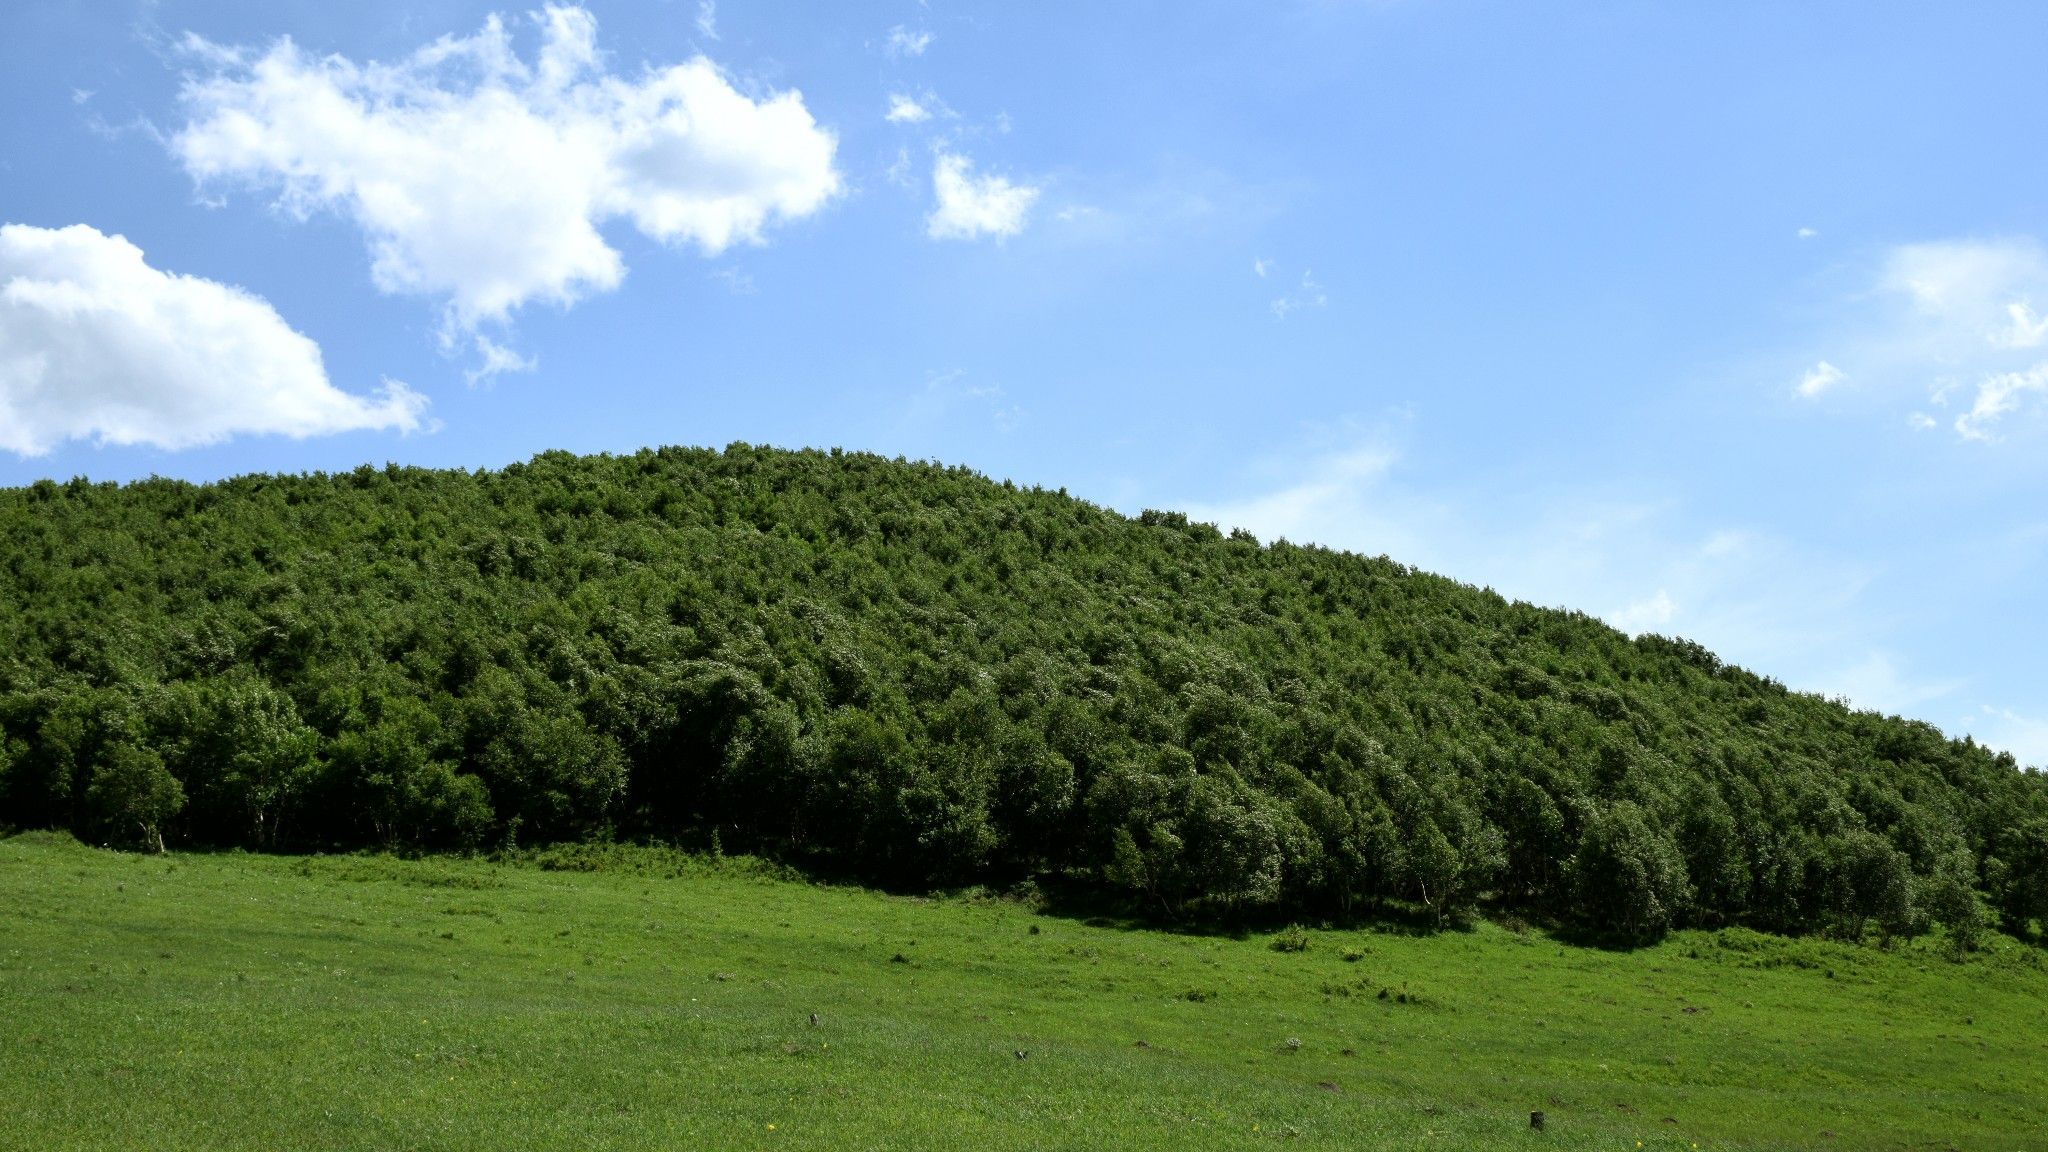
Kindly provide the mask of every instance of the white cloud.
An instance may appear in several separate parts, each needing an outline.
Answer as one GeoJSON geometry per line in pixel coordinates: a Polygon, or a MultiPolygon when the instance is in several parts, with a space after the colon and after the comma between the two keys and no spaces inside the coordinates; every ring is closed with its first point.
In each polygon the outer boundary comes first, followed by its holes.
{"type": "Polygon", "coordinates": [[[73,88],[71,96],[73,103],[77,105],[82,105],[90,101],[96,94],[94,90],[78,88],[73,88]]]}
{"type": "Polygon", "coordinates": [[[1884,651],[1871,651],[1848,667],[1828,673],[1825,677],[1830,693],[1844,697],[1855,707],[1893,715],[1910,715],[1932,702],[1954,694],[1962,686],[1957,682],[1919,682],[1908,677],[1894,656],[1884,651]]]}
{"type": "Polygon", "coordinates": [[[717,269],[711,274],[711,278],[722,284],[731,295],[738,296],[750,296],[757,293],[757,288],[750,274],[731,268],[717,269]]]}
{"type": "Polygon", "coordinates": [[[2010,709],[1981,706],[1979,715],[1965,719],[1961,726],[1972,733],[1979,741],[1993,747],[2011,752],[2020,763],[2038,770],[2048,770],[2048,719],[2025,716],[2010,709]]]}
{"type": "Polygon", "coordinates": [[[1796,233],[1796,237],[1803,240],[1817,237],[1818,233],[1816,230],[1810,227],[1800,227],[1796,233]]]}
{"type": "Polygon", "coordinates": [[[1890,252],[1879,279],[1880,288],[1907,296],[1924,315],[1943,322],[1945,327],[1969,328],[1989,318],[1996,327],[2007,317],[2006,305],[2048,277],[2048,264],[2039,245],[2026,239],[1995,241],[1967,240],[1901,245],[1890,252]]]}
{"type": "Polygon", "coordinates": [[[1270,542],[1281,538],[1300,543],[1314,542],[1376,554],[1409,551],[1402,544],[1412,536],[1405,528],[1393,528],[1382,516],[1365,514],[1373,490],[1387,475],[1399,456],[1381,443],[1366,443],[1320,456],[1305,472],[1280,488],[1222,503],[1192,505],[1190,518],[1243,528],[1270,542]]]}
{"type": "Polygon", "coordinates": [[[893,184],[907,188],[913,187],[915,182],[912,176],[912,163],[908,147],[899,147],[896,158],[885,172],[885,177],[893,184]]]}
{"type": "Polygon", "coordinates": [[[1923,412],[1916,412],[1910,413],[1907,419],[1909,426],[1917,431],[1926,431],[1936,429],[1940,423],[1933,417],[1923,412]]]}
{"type": "Polygon", "coordinates": [[[896,432],[900,435],[910,433],[927,434],[943,426],[970,426],[984,421],[999,433],[1009,434],[1024,420],[1027,414],[1022,406],[1009,400],[1006,391],[998,385],[970,382],[964,369],[927,373],[923,388],[910,396],[902,411],[896,432]]]}
{"type": "Polygon", "coordinates": [[[2002,373],[1987,377],[1980,382],[1970,411],[1958,417],[1954,426],[1957,432],[1966,439],[1985,441],[1996,439],[1995,425],[2020,408],[2030,395],[2048,393],[2048,363],[2043,363],[2023,372],[2002,373]]]}
{"type": "Polygon", "coordinates": [[[302,437],[362,429],[419,429],[426,400],[400,383],[386,382],[380,395],[367,397],[342,392],[329,384],[317,344],[289,327],[266,301],[237,287],[151,268],[135,245],[82,224],[54,230],[11,224],[0,228],[0,449],[37,456],[73,439],[177,449],[217,442],[242,433],[302,437]]]}
{"type": "Polygon", "coordinates": [[[1609,615],[1608,622],[1620,630],[1637,635],[1647,632],[1656,632],[1668,626],[1677,614],[1677,606],[1666,591],[1660,587],[1652,597],[1629,605],[1609,615]]]}
{"type": "Polygon", "coordinates": [[[983,236],[1005,237],[1017,234],[1025,226],[1030,210],[1042,191],[1037,187],[1015,183],[996,175],[975,176],[972,172],[972,162],[962,155],[941,152],[935,160],[933,182],[937,205],[927,220],[927,233],[933,239],[973,239],[983,236]]]}
{"type": "Polygon", "coordinates": [[[1923,393],[1938,407],[1959,395],[1969,398],[1970,411],[1953,422],[1955,433],[1968,440],[1992,441],[2030,416],[2048,415],[2044,394],[2048,368],[2040,350],[2048,341],[2048,319],[2035,311],[2034,300],[2048,300],[2048,255],[2036,241],[2025,237],[1994,240],[1962,240],[1901,245],[1887,252],[1872,276],[1871,289],[1850,297],[1843,326],[1829,337],[1829,358],[1800,382],[1798,392],[1809,397],[1852,375],[1871,404],[1908,392],[1923,393]],[[1814,375],[1831,363],[1843,366],[1831,379],[1814,375]]]}
{"type": "Polygon", "coordinates": [[[893,58],[922,56],[936,38],[934,33],[923,29],[912,30],[901,25],[890,28],[884,47],[886,53],[893,58]]]}
{"type": "Polygon", "coordinates": [[[1812,398],[1818,396],[1846,379],[1846,375],[1832,364],[1823,360],[1805,373],[1794,389],[1800,397],[1812,398]]]}
{"type": "Polygon", "coordinates": [[[919,123],[930,119],[931,113],[914,98],[903,94],[891,94],[889,98],[889,107],[885,117],[887,121],[895,123],[919,123]]]}
{"type": "Polygon", "coordinates": [[[338,56],[315,57],[283,39],[257,53],[188,38],[187,51],[208,68],[185,81],[182,97],[189,120],[169,144],[194,180],[276,189],[280,208],[299,217],[327,210],[352,220],[366,236],[379,289],[445,298],[449,329],[471,330],[537,298],[564,304],[617,287],[626,272],[622,258],[600,235],[600,225],[622,218],[651,239],[717,253],[737,243],[759,243],[769,222],[808,217],[840,191],[834,134],[818,126],[795,90],[750,97],[705,57],[624,77],[612,74],[596,44],[596,19],[579,7],[548,7],[540,16],[542,44],[532,64],[514,53],[504,21],[493,15],[473,37],[443,37],[397,62],[358,64],[338,56]]]}
{"type": "Polygon", "coordinates": [[[1305,271],[1299,286],[1293,291],[1272,301],[1270,307],[1276,318],[1284,321],[1290,313],[1306,308],[1319,308],[1327,305],[1327,296],[1323,288],[1314,278],[1311,272],[1305,271]]]}
{"type": "Polygon", "coordinates": [[[719,39],[716,22],[716,0],[700,0],[695,20],[696,26],[700,34],[714,41],[719,39]]]}
{"type": "Polygon", "coordinates": [[[1253,262],[1253,270],[1256,276],[1263,279],[1267,276],[1272,266],[1271,262],[1263,258],[1256,258],[1253,262]]]}
{"type": "Polygon", "coordinates": [[[520,355],[479,334],[473,342],[480,359],[478,366],[464,373],[468,382],[473,386],[507,372],[532,372],[539,366],[536,359],[520,355]]]}
{"type": "Polygon", "coordinates": [[[2007,305],[2007,312],[2012,325],[1997,342],[2006,347],[2020,349],[2037,347],[2048,339],[2048,316],[2037,317],[2028,302],[2016,301],[2007,305]]]}

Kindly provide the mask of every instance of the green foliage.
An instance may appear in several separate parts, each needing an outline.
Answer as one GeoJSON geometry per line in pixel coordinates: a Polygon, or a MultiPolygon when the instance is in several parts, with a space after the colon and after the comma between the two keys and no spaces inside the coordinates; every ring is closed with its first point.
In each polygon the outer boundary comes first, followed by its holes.
{"type": "Polygon", "coordinates": [[[2040,921],[2039,930],[2048,931],[2048,818],[2035,817],[1999,836],[1998,853],[1990,862],[1993,896],[2009,930],[2026,933],[2030,921],[2040,921]]]}
{"type": "Polygon", "coordinates": [[[1055,880],[1165,915],[1323,919],[1390,906],[1461,920],[1482,900],[1640,940],[1687,923],[1894,937],[1934,920],[1969,933],[1961,884],[2010,931],[2031,935],[2048,912],[2048,787],[2007,758],[1913,722],[1854,712],[1731,666],[1687,640],[1626,636],[1585,615],[1537,608],[1379,559],[1254,540],[1159,511],[1132,519],[1065,497],[926,463],[738,446],[580,458],[552,452],[495,473],[366,467],[344,475],[250,476],[215,484],[55,485],[0,492],[0,824],[175,843],[310,851],[369,846],[408,851],[640,840],[706,845],[908,889],[1055,880]]]}
{"type": "Polygon", "coordinates": [[[1638,941],[1659,938],[1693,898],[1684,860],[1672,839],[1651,825],[1638,805],[1621,800],[1596,817],[1586,829],[1571,867],[1578,910],[1593,927],[1624,939],[1638,941]]]}
{"type": "Polygon", "coordinates": [[[161,827],[184,807],[186,797],[179,781],[167,770],[155,750],[124,742],[110,745],[94,770],[86,800],[101,824],[113,831],[117,839],[136,843],[160,853],[164,850],[161,827]]]}
{"type": "Polygon", "coordinates": [[[1946,930],[1954,958],[1959,960],[1978,945],[1983,929],[1983,918],[1973,883],[1975,878],[1968,852],[1957,849],[1940,858],[1930,875],[1923,881],[1919,902],[1931,919],[1946,930]]]}

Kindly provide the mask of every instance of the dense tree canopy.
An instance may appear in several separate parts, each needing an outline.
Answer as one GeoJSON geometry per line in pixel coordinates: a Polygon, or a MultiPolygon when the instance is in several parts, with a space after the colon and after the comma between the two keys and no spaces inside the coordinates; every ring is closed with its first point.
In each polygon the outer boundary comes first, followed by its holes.
{"type": "Polygon", "coordinates": [[[580,458],[554,452],[495,473],[366,467],[345,475],[249,476],[216,484],[47,482],[0,493],[0,825],[69,827],[99,840],[296,850],[371,845],[434,850],[613,836],[711,842],[897,886],[1004,883],[1050,874],[1095,885],[1163,913],[1340,914],[1392,900],[1448,915],[1485,898],[1633,938],[1684,923],[1742,922],[1778,930],[1909,931],[1930,917],[1974,932],[1980,899],[2014,932],[2048,913],[2048,786],[2010,759],[1921,723],[1859,712],[1728,665],[1686,640],[1627,636],[1583,614],[1538,608],[1380,559],[1225,535],[1170,512],[1129,519],[1077,500],[927,463],[737,446],[580,458]]]}

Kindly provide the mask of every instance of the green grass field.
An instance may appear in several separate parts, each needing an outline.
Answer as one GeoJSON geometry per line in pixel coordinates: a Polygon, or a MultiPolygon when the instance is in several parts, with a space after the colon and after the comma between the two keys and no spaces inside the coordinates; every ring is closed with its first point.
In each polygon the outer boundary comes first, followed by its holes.
{"type": "Polygon", "coordinates": [[[625,849],[584,855],[597,873],[451,859],[120,854],[40,833],[0,841],[0,1148],[85,1148],[1246,1148],[2048,1148],[2048,967],[2038,953],[2004,940],[1994,954],[1951,965],[1926,941],[1887,951],[1734,932],[1682,934],[1634,954],[1596,951],[1491,926],[1428,937],[1366,931],[1308,931],[1306,951],[1275,951],[1273,935],[1203,936],[1083,924],[996,899],[913,899],[779,879],[760,866],[625,849]]]}

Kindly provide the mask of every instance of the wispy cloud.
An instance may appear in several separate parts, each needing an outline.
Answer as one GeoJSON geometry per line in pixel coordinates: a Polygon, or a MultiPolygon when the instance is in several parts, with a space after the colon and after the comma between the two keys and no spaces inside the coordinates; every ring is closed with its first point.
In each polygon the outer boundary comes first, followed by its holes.
{"type": "Polygon", "coordinates": [[[1633,634],[1662,631],[1670,625],[1677,613],[1677,605],[1665,589],[1660,588],[1651,597],[1626,606],[1610,614],[1608,621],[1618,629],[1633,634]]]}
{"type": "Polygon", "coordinates": [[[513,372],[532,372],[538,368],[538,359],[521,355],[479,334],[473,341],[479,357],[479,364],[465,372],[466,381],[472,386],[489,381],[502,374],[513,372]]]}
{"type": "Polygon", "coordinates": [[[1817,397],[1846,380],[1846,375],[1839,369],[1827,361],[1821,361],[1803,375],[1795,387],[1795,391],[1799,396],[1809,398],[1817,397]]]}
{"type": "Polygon", "coordinates": [[[695,19],[695,24],[700,34],[708,39],[716,41],[720,38],[717,29],[716,0],[700,0],[695,19]]]}
{"type": "Polygon", "coordinates": [[[884,43],[884,52],[892,58],[917,57],[924,55],[936,38],[936,34],[924,29],[911,29],[901,24],[891,28],[884,43]]]}
{"type": "Polygon", "coordinates": [[[888,109],[884,117],[888,122],[914,124],[930,120],[932,113],[924,105],[909,95],[893,92],[888,98],[888,109]]]}
{"type": "Polygon", "coordinates": [[[998,432],[1006,434],[1014,430],[1026,415],[1024,408],[1012,400],[1001,386],[972,380],[963,369],[928,373],[923,387],[911,396],[904,409],[903,424],[906,429],[924,429],[957,421],[963,417],[973,420],[984,420],[998,432]]]}
{"type": "Polygon", "coordinates": [[[1292,291],[1271,301],[1270,308],[1276,319],[1285,320],[1292,313],[1309,308],[1320,308],[1327,305],[1328,299],[1324,288],[1314,277],[1312,272],[1304,271],[1300,284],[1292,291]]]}
{"type": "Polygon", "coordinates": [[[721,268],[711,272],[711,279],[721,284],[732,294],[738,296],[748,296],[756,294],[757,289],[752,277],[748,274],[732,268],[721,268]]]}
{"type": "Polygon", "coordinates": [[[1909,418],[1916,427],[1933,416],[1908,396],[1939,410],[1961,401],[1965,410],[1944,419],[1961,439],[1982,442],[2048,427],[2048,362],[2041,349],[2048,344],[2048,320],[2036,303],[2048,300],[2048,254],[2030,237],[1991,240],[1971,239],[1901,245],[1886,252],[1869,276],[1867,287],[1840,302],[1840,326],[1821,342],[1827,357],[1801,378],[1795,392],[1810,399],[1853,377],[1871,403],[1914,404],[1919,414],[1909,418]]]}
{"type": "Polygon", "coordinates": [[[2048,770],[2048,718],[2024,715],[2011,709],[1983,704],[1975,716],[1966,717],[1962,724],[1983,743],[2011,752],[2020,763],[2038,770],[2048,770]]]}
{"type": "Polygon", "coordinates": [[[1979,383],[1970,410],[1957,417],[1954,426],[1957,432],[1966,439],[1985,441],[1995,439],[1999,425],[2011,414],[2020,410],[2032,396],[2048,393],[2048,362],[2022,372],[1999,373],[1985,378],[1979,383]]]}

